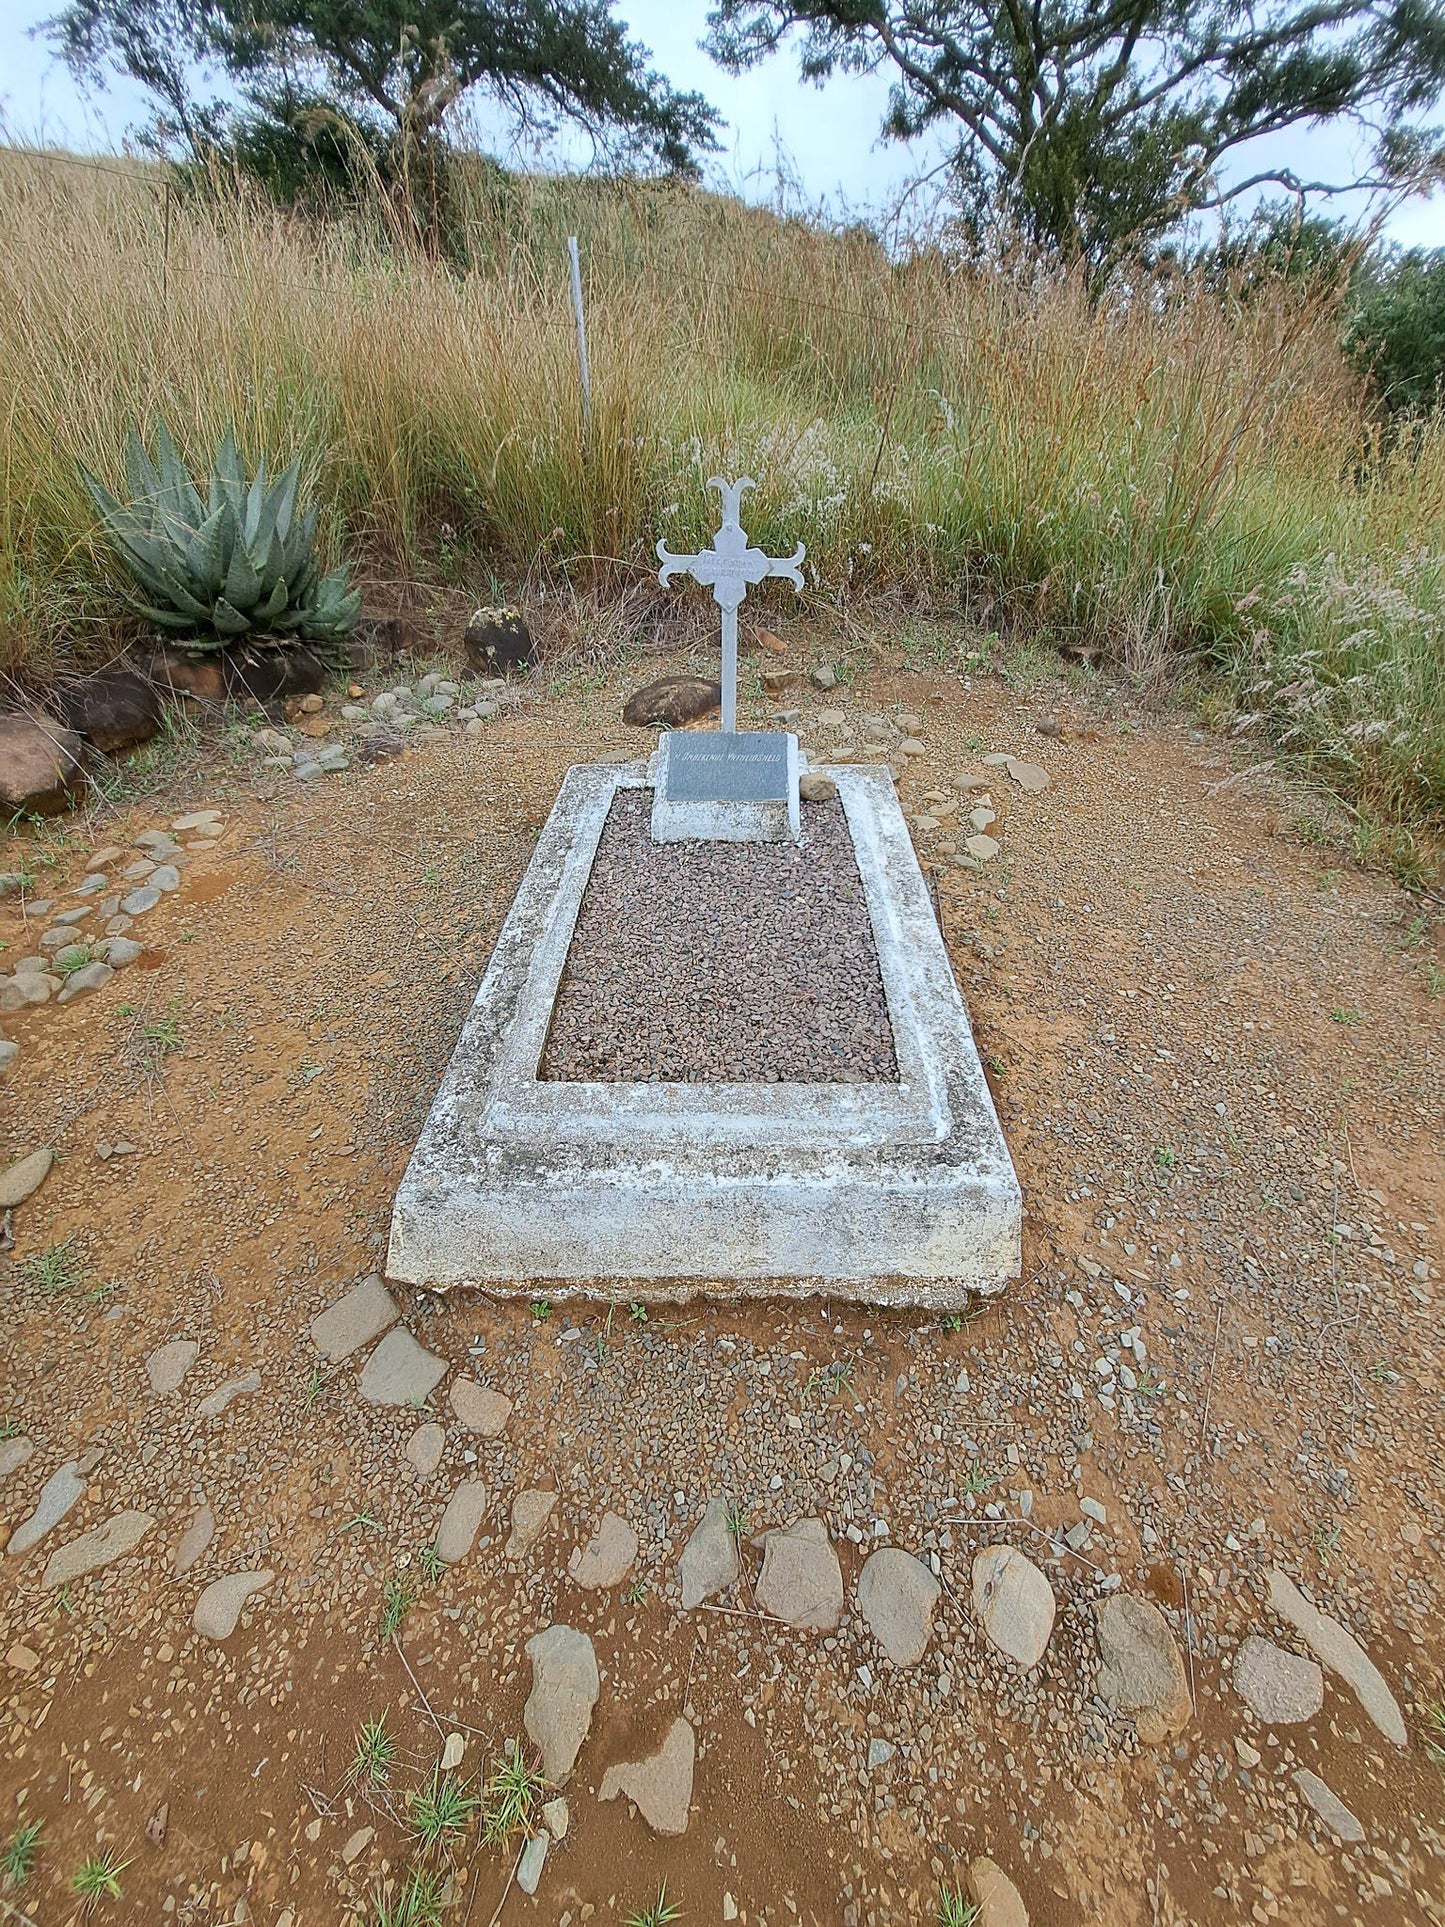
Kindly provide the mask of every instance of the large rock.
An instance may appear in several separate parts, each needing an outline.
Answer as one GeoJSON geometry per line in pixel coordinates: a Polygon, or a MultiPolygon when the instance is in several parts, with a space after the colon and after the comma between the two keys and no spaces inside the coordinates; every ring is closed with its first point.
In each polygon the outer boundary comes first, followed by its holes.
{"type": "Polygon", "coordinates": [[[1356,1640],[1340,1623],[1317,1609],[1281,1570],[1272,1569],[1269,1576],[1269,1604],[1275,1612],[1295,1627],[1322,1663],[1346,1682],[1381,1732],[1397,1746],[1408,1745],[1408,1733],[1402,1714],[1382,1675],[1356,1640]]]}
{"type": "Polygon", "coordinates": [[[934,1609],[942,1587],[924,1563],[902,1549],[884,1548],[872,1553],[859,1576],[857,1595],[858,1606],[878,1642],[895,1666],[906,1667],[916,1664],[924,1654],[932,1633],[934,1609]]]}
{"type": "Polygon", "coordinates": [[[203,1590],[194,1609],[192,1624],[198,1634],[213,1641],[224,1641],[234,1632],[242,1609],[249,1598],[267,1588],[275,1577],[273,1571],[253,1569],[219,1578],[203,1590]]]}
{"type": "Polygon", "coordinates": [[[77,1461],[70,1460],[63,1463],[43,1485],[33,1512],[19,1525],[11,1536],[6,1549],[8,1556],[20,1556],[27,1552],[61,1521],[86,1492],[86,1481],[79,1471],[77,1461]]]}
{"type": "Polygon", "coordinates": [[[210,703],[247,698],[265,704],[319,692],[325,684],[326,666],[321,657],[304,645],[269,646],[258,643],[241,643],[219,652],[193,652],[172,646],[160,648],[147,666],[151,681],[164,692],[210,703]]]}
{"type": "Polygon", "coordinates": [[[446,1361],[427,1351],[402,1327],[389,1331],[366,1362],[359,1379],[360,1396],[368,1402],[379,1405],[418,1406],[424,1403],[446,1372],[446,1361]]]}
{"type": "Polygon", "coordinates": [[[468,1430],[486,1438],[499,1436],[512,1412],[512,1402],[502,1394],[467,1377],[460,1377],[451,1387],[449,1396],[454,1414],[468,1430]]]}
{"type": "Polygon", "coordinates": [[[678,728],[719,708],[721,703],[721,687],[719,683],[695,675],[682,674],[665,676],[637,691],[627,700],[622,713],[622,720],[632,726],[678,728]]]}
{"type": "Polygon", "coordinates": [[[606,1769],[598,1793],[599,1801],[609,1801],[621,1794],[632,1801],[655,1833],[672,1836],[683,1834],[687,1828],[694,1773],[695,1733],[687,1719],[678,1716],[673,1723],[658,1752],[641,1762],[617,1764],[606,1769]]]}
{"type": "Polygon", "coordinates": [[[149,679],[132,669],[106,669],[77,683],[61,686],[54,695],[55,706],[64,723],[101,751],[110,754],[148,742],[160,728],[162,705],[157,691],[149,679]]]}
{"type": "Polygon", "coordinates": [[[309,1328],[312,1341],[324,1359],[333,1362],[342,1359],[379,1337],[398,1321],[399,1309],[379,1274],[371,1274],[312,1320],[309,1328]]]}
{"type": "Polygon", "coordinates": [[[485,676],[503,676],[517,670],[528,671],[536,665],[535,645],[528,626],[519,611],[505,607],[487,607],[474,611],[463,637],[464,653],[471,668],[485,676]]]}
{"type": "Polygon", "coordinates": [[[569,1557],[568,1572],[578,1586],[588,1589],[609,1588],[618,1584],[630,1569],[636,1557],[639,1543],[636,1532],[625,1520],[609,1511],[603,1517],[595,1533],[585,1547],[575,1547],[569,1557]]]}
{"type": "Polygon", "coordinates": [[[741,1573],[736,1541],[728,1523],[728,1506],[722,1498],[714,1498],[708,1505],[685,1545],[677,1564],[683,1610],[690,1610],[733,1585],[741,1573]]]}
{"type": "Polygon", "coordinates": [[[449,1500],[438,1526],[435,1541],[435,1549],[439,1557],[449,1564],[456,1564],[471,1551],[486,1510],[487,1500],[485,1489],[481,1481],[469,1480],[459,1484],[449,1500]]]}
{"type": "Polygon", "coordinates": [[[1194,1711],[1182,1654],[1164,1616],[1152,1603],[1124,1594],[1115,1594],[1095,1607],[1096,1633],[1102,1662],[1098,1678],[1098,1691],[1112,1708],[1134,1720],[1141,1741],[1154,1746],[1185,1729],[1194,1711]]]}
{"type": "Polygon", "coordinates": [[[974,1927],[1028,1927],[1028,1914],[1022,1898],[1013,1883],[989,1856],[978,1856],[970,1863],[967,1880],[968,1895],[977,1909],[974,1927]]]}
{"type": "Polygon", "coordinates": [[[508,1559],[519,1559],[539,1539],[556,1504],[557,1492],[548,1490],[532,1489],[518,1493],[513,1500],[511,1511],[511,1531],[504,1548],[504,1556],[508,1559]]]}
{"type": "Polygon", "coordinates": [[[54,1161],[54,1152],[48,1148],[41,1148],[27,1155],[0,1174],[0,1211],[15,1208],[29,1198],[40,1186],[49,1174],[54,1161]]]}
{"type": "Polygon", "coordinates": [[[1026,1556],[1012,1546],[1001,1544],[982,1549],[973,1560],[972,1575],[974,1607],[990,1643],[998,1650],[1024,1668],[1033,1668],[1042,1659],[1052,1632],[1056,1606],[1049,1580],[1026,1556]]]}
{"type": "Polygon", "coordinates": [[[70,807],[83,783],[82,743],[78,734],[56,723],[19,714],[0,715],[0,821],[18,815],[58,815],[70,807]]]}
{"type": "Polygon", "coordinates": [[[589,1729],[601,1685],[592,1640],[584,1633],[559,1623],[530,1638],[525,1649],[533,1668],[533,1685],[523,1712],[523,1727],[541,1752],[544,1778],[555,1788],[566,1784],[589,1729]]]}
{"type": "Polygon", "coordinates": [[[1358,1844],[1365,1839],[1365,1829],[1357,1817],[1319,1776],[1307,1769],[1299,1769],[1292,1777],[1302,1796],[1337,1839],[1344,1845],[1358,1844]]]}
{"type": "Polygon", "coordinates": [[[178,1339],[170,1341],[153,1351],[146,1359],[146,1371],[153,1392],[159,1396],[166,1396],[178,1389],[199,1356],[200,1347],[196,1341],[178,1339]]]}
{"type": "Polygon", "coordinates": [[[844,1600],[841,1568],[822,1519],[805,1518],[784,1529],[773,1529],[764,1535],[764,1564],[754,1592],[758,1606],[794,1627],[823,1631],[833,1631],[841,1618],[844,1600]]]}
{"type": "Polygon", "coordinates": [[[1244,1639],[1235,1657],[1232,1675],[1234,1688],[1259,1719],[1271,1725],[1298,1723],[1314,1718],[1323,1705],[1323,1674],[1319,1665],[1287,1651],[1255,1634],[1244,1639]]]}
{"type": "Polygon", "coordinates": [[[89,1572],[103,1567],[131,1552],[155,1523],[152,1515],[138,1511],[124,1511],[53,1552],[47,1561],[40,1583],[45,1590],[68,1584],[89,1572]]]}

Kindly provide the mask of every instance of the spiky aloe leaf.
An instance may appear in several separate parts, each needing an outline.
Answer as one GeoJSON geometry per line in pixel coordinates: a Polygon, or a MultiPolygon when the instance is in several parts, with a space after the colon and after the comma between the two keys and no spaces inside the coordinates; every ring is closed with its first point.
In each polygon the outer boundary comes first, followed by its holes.
{"type": "Polygon", "coordinates": [[[259,530],[262,511],[268,492],[266,465],[263,457],[247,492],[243,530],[248,547],[253,547],[259,530]]]}
{"type": "Polygon", "coordinates": [[[251,615],[242,612],[231,605],[222,595],[217,598],[211,613],[211,620],[217,632],[223,636],[237,636],[250,633],[256,625],[251,615]]]}
{"type": "Polygon", "coordinates": [[[124,467],[132,498],[137,500],[152,499],[158,496],[161,490],[160,478],[134,426],[127,430],[124,446],[124,467]]]}
{"type": "Polygon", "coordinates": [[[270,594],[263,603],[258,604],[254,612],[254,619],[257,627],[264,627],[272,623],[286,611],[290,598],[285,577],[280,577],[276,582],[270,594]]]}
{"type": "Polygon", "coordinates": [[[284,542],[290,533],[299,478],[299,462],[293,462],[278,480],[272,491],[269,504],[275,527],[284,542]]]}
{"type": "Polygon", "coordinates": [[[172,609],[167,609],[133,598],[128,598],[132,607],[159,627],[177,633],[193,632],[196,627],[195,619],[172,609]]]}
{"type": "Polygon", "coordinates": [[[182,526],[193,529],[199,526],[204,514],[202,501],[177,453],[163,418],[157,422],[157,466],[161,485],[157,495],[161,504],[182,526]]]}
{"type": "Polygon", "coordinates": [[[222,592],[226,600],[238,609],[253,610],[261,598],[263,586],[262,574],[252,559],[244,541],[238,539],[233,550],[222,592]]]}
{"type": "Polygon", "coordinates": [[[223,503],[229,504],[236,521],[238,532],[243,528],[248,484],[236,442],[233,428],[228,426],[217,453],[215,468],[210,481],[209,499],[212,512],[223,503]]]}
{"type": "Polygon", "coordinates": [[[207,517],[184,549],[187,579],[199,599],[209,599],[220,592],[227,576],[234,537],[234,527],[229,506],[224,503],[207,517]]]}

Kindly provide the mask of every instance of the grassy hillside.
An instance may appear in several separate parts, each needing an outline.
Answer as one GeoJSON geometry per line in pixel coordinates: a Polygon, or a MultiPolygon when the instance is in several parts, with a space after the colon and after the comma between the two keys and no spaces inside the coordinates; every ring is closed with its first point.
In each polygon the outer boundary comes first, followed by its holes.
{"type": "Polygon", "coordinates": [[[484,584],[489,570],[511,587],[539,568],[615,583],[647,573],[658,534],[678,546],[705,538],[713,508],[699,484],[720,468],[758,477],[749,523],[771,547],[806,541],[819,599],[906,588],[1014,613],[1125,655],[1200,651],[1275,739],[1311,754],[1330,781],[1402,821],[1445,810],[1445,422],[1388,451],[1373,440],[1361,388],[1339,358],[1332,314],[1286,288],[1234,308],[1195,288],[1099,312],[1072,283],[952,272],[935,258],[893,269],[865,237],[837,238],[683,188],[477,177],[472,187],[466,272],[388,248],[376,226],[314,226],[257,204],[186,204],[141,168],[96,168],[0,150],[0,668],[37,672],[114,649],[118,611],[75,464],[116,480],[123,427],[163,412],[197,464],[232,420],[248,454],[303,458],[326,510],[328,547],[434,570],[440,541],[484,584]],[[594,385],[594,420],[583,434],[564,249],[569,230],[582,236],[594,385]]]}

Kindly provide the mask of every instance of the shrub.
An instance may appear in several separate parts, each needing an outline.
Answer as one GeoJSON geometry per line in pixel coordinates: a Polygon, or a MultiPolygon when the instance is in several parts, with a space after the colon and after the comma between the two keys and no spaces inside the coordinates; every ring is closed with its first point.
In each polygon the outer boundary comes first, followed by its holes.
{"type": "Polygon", "coordinates": [[[124,506],[87,470],[80,471],[112,547],[145,596],[134,604],[145,617],[197,650],[217,650],[242,637],[289,638],[297,633],[317,642],[337,641],[355,625],[361,606],[360,592],[348,592],[345,567],[322,577],[313,553],[315,510],[297,514],[298,463],[268,484],[264,459],[253,478],[247,478],[231,428],[223,437],[204,502],[182,464],[163,420],[159,422],[154,464],[133,429],[127,432],[124,463],[133,501],[124,506]]]}

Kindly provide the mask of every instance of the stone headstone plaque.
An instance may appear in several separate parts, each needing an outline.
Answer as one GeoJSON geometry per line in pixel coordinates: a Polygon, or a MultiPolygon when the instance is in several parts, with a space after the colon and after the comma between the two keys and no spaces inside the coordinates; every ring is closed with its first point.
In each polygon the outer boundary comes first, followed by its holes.
{"type": "Polygon", "coordinates": [[[798,841],[800,833],[798,738],[783,732],[672,732],[662,736],[651,776],[654,792],[651,826],[655,842],[699,840],[744,841],[798,841]]]}
{"type": "Polygon", "coordinates": [[[666,770],[666,796],[669,803],[786,803],[789,795],[789,735],[780,732],[676,733],[670,741],[666,770]]]}

